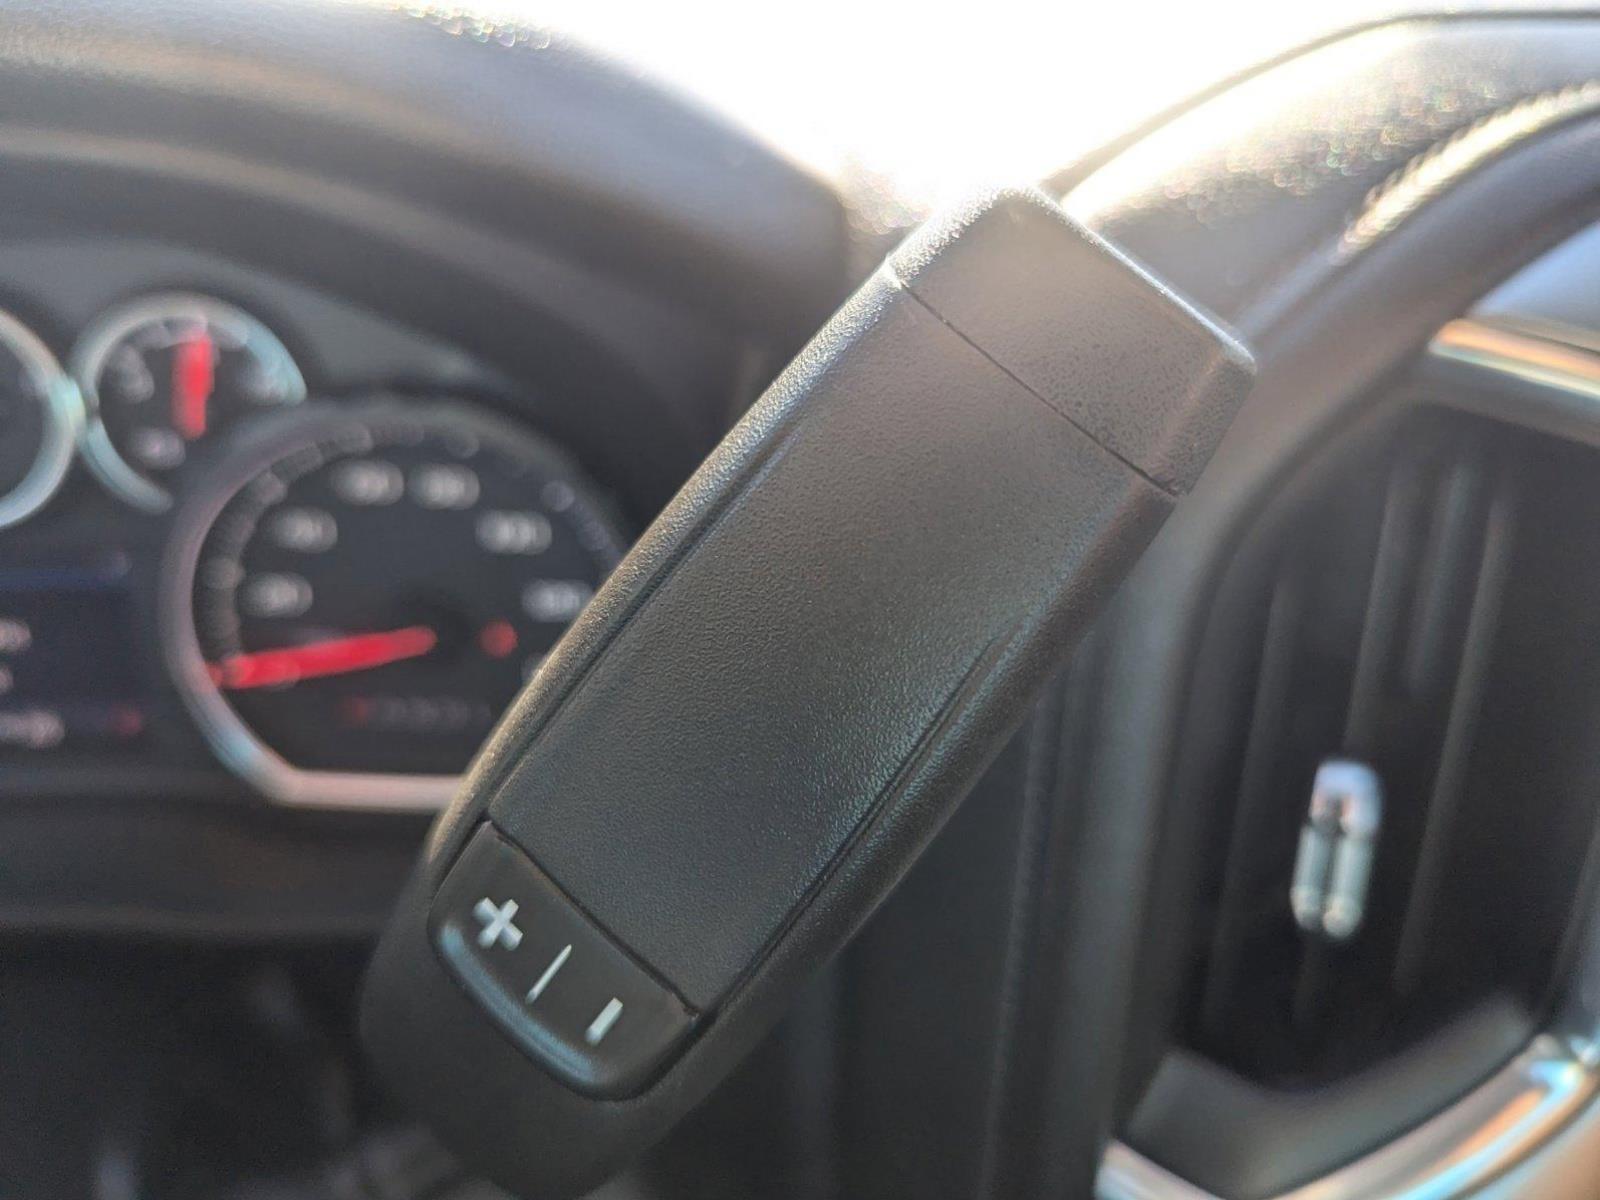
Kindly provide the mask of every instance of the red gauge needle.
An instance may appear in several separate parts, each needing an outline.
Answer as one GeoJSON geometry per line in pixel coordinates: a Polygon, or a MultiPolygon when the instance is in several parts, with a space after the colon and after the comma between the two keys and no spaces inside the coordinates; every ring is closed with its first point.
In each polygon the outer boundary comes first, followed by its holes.
{"type": "Polygon", "coordinates": [[[195,441],[206,433],[208,421],[208,405],[215,386],[215,347],[211,338],[202,332],[178,344],[175,349],[172,366],[172,418],[175,429],[187,441],[195,441]]]}
{"type": "Polygon", "coordinates": [[[435,631],[425,626],[414,626],[394,630],[341,637],[297,646],[233,655],[207,667],[215,684],[234,691],[296,682],[300,680],[366,670],[428,654],[438,642],[435,631]]]}

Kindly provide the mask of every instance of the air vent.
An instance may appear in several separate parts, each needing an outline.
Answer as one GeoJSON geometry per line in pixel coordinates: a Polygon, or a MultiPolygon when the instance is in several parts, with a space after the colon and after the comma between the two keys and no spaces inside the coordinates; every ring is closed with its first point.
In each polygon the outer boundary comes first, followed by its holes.
{"type": "Polygon", "coordinates": [[[1214,814],[1185,1015],[1188,1049],[1270,1088],[1305,1088],[1331,1084],[1427,1038],[1485,1003],[1510,1001],[1536,1014],[1556,973],[1593,834],[1600,780],[1600,456],[1593,450],[1460,413],[1427,410],[1369,436],[1264,515],[1223,587],[1211,636],[1222,669],[1198,680],[1211,720],[1189,735],[1211,739],[1210,769],[1193,801],[1214,814]],[[1371,788],[1382,813],[1369,845],[1343,844],[1333,823],[1318,844],[1311,805],[1320,770],[1371,788]],[[1339,910],[1322,923],[1332,867],[1314,855],[1370,853],[1358,886],[1356,926],[1339,910]],[[1301,858],[1300,915],[1290,900],[1301,858]]]}

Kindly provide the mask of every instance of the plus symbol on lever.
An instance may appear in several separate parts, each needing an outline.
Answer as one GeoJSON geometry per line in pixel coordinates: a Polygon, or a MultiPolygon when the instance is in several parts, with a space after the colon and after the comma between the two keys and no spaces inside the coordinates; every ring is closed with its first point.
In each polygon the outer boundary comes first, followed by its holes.
{"type": "Polygon", "coordinates": [[[498,943],[508,950],[515,950],[522,940],[522,931],[512,922],[519,909],[517,902],[509,899],[502,904],[496,906],[487,896],[478,901],[473,910],[474,916],[483,924],[477,940],[481,948],[488,948],[498,943]]]}

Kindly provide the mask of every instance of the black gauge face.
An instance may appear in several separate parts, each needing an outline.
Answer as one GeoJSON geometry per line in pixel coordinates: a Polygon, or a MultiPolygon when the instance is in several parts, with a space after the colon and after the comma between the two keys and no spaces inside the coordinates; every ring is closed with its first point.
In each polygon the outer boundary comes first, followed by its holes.
{"type": "Polygon", "coordinates": [[[280,796],[307,799],[342,775],[341,798],[384,803],[392,784],[371,776],[452,776],[462,771],[504,709],[622,555],[624,541],[593,490],[561,452],[519,430],[465,409],[386,405],[343,417],[307,412],[227,479],[181,554],[180,680],[196,694],[197,711],[227,758],[280,796]],[[371,796],[348,793],[366,776],[371,796]]]}
{"type": "Polygon", "coordinates": [[[0,528],[19,522],[40,508],[56,490],[67,471],[82,415],[77,391],[43,343],[14,317],[0,311],[0,528]]]}
{"type": "Polygon", "coordinates": [[[108,313],[87,330],[73,356],[73,368],[89,410],[85,446],[88,463],[113,492],[133,504],[156,512],[170,505],[172,480],[222,433],[250,416],[304,400],[305,386],[300,371],[280,341],[255,318],[229,304],[208,297],[174,294],[146,298],[108,313]]]}

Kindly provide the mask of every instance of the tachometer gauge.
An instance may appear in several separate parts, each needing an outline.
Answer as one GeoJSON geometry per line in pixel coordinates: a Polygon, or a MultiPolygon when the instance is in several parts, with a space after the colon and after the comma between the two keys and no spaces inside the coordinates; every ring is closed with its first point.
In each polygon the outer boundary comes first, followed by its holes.
{"type": "Polygon", "coordinates": [[[77,390],[43,342],[13,316],[0,311],[0,529],[15,524],[37,511],[56,492],[70,465],[73,448],[82,420],[82,404],[77,390]]]}
{"type": "Polygon", "coordinates": [[[341,411],[307,408],[239,454],[179,518],[169,579],[167,633],[174,672],[204,730],[226,762],[275,797],[288,802],[406,806],[440,804],[504,709],[619,559],[626,545],[603,500],[564,453],[513,426],[463,406],[395,401],[341,411]]]}
{"type": "Polygon", "coordinates": [[[300,370],[280,340],[256,318],[221,300],[193,294],[166,294],[143,298],[105,314],[86,330],[73,354],[72,367],[87,406],[85,457],[97,475],[116,495],[148,511],[162,511],[171,504],[171,479],[192,460],[197,448],[249,416],[302,401],[307,393],[300,370]]]}

